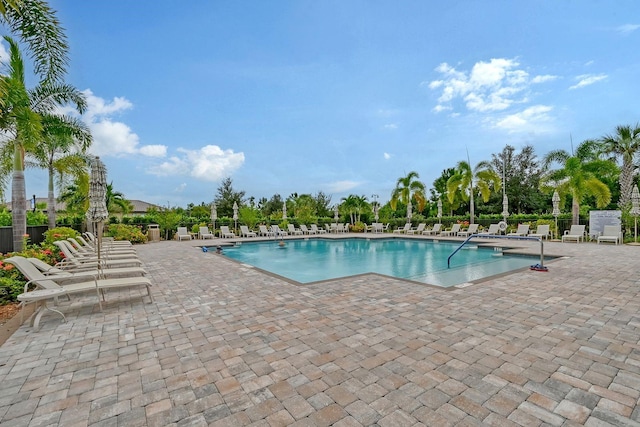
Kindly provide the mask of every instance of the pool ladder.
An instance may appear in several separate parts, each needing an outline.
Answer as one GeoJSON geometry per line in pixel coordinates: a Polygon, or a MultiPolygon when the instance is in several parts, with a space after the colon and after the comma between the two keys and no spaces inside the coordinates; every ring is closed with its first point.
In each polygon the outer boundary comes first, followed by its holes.
{"type": "Polygon", "coordinates": [[[447,260],[447,267],[450,268],[450,262],[451,258],[471,240],[476,237],[485,238],[507,239],[516,240],[535,240],[540,242],[540,262],[539,267],[541,270],[545,270],[544,263],[544,249],[543,240],[541,237],[519,236],[493,235],[472,234],[457,248],[450,254],[447,260]]]}

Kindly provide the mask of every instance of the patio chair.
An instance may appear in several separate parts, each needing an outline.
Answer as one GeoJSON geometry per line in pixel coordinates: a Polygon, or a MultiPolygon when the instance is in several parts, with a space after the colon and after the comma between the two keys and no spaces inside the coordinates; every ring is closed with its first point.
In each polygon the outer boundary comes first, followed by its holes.
{"type": "Polygon", "coordinates": [[[476,234],[478,230],[479,224],[475,223],[474,224],[470,224],[468,228],[466,230],[460,231],[456,234],[459,236],[463,237],[467,237],[473,234],[476,234]]]}
{"type": "Polygon", "coordinates": [[[618,225],[605,225],[603,231],[597,238],[597,244],[600,244],[600,242],[612,242],[617,245],[618,243],[622,243],[622,236],[621,227],[618,225]]]}
{"type": "Polygon", "coordinates": [[[395,234],[407,233],[411,228],[411,223],[406,223],[403,228],[398,228],[392,232],[395,234]]]}
{"type": "Polygon", "coordinates": [[[98,261],[97,257],[78,257],[72,250],[72,248],[69,242],[65,240],[61,240],[53,242],[61,251],[66,258],[58,264],[64,269],[70,268],[81,269],[97,268],[99,264],[103,268],[107,268],[133,266],[141,266],[142,262],[137,258],[132,257],[123,259],[110,259],[107,257],[101,257],[99,261],[98,261]]]}
{"type": "Polygon", "coordinates": [[[308,229],[308,227],[304,224],[300,224],[300,229],[304,235],[305,234],[308,235],[312,234],[316,234],[316,232],[308,229]]]}
{"type": "Polygon", "coordinates": [[[584,243],[585,235],[585,225],[572,225],[570,230],[565,230],[565,234],[562,236],[561,240],[562,242],[569,241],[574,241],[578,244],[582,240],[584,243]]]}
{"type": "MultiPolygon", "coordinates": [[[[135,248],[131,247],[120,249],[107,248],[101,247],[101,254],[111,259],[126,258],[137,257],[137,253],[135,248]]],[[[97,250],[92,247],[83,245],[79,241],[74,238],[67,238],[67,240],[70,244],[74,251],[75,250],[77,255],[92,257],[97,257],[97,250]]]]}
{"type": "Polygon", "coordinates": [[[453,224],[451,228],[447,230],[441,232],[441,235],[444,236],[458,236],[456,235],[460,232],[461,224],[457,223],[455,224],[453,224]]]}
{"type": "Polygon", "coordinates": [[[543,225],[539,225],[534,233],[529,234],[530,237],[537,237],[543,239],[548,239],[550,236],[550,225],[548,224],[541,224],[543,225]]]}
{"type": "Polygon", "coordinates": [[[3,261],[14,265],[23,274],[28,281],[25,285],[25,292],[28,291],[29,285],[34,284],[40,289],[62,289],[68,294],[84,292],[95,291],[98,297],[98,303],[102,311],[102,300],[105,300],[104,291],[108,289],[114,289],[126,287],[146,287],[147,293],[152,303],[154,298],[151,293],[151,288],[152,284],[148,278],[140,276],[121,278],[102,279],[94,278],[95,279],[79,282],[69,283],[70,279],[62,276],[58,277],[54,275],[46,276],[25,258],[20,256],[7,258],[3,261]]]}
{"type": "MultiPolygon", "coordinates": [[[[106,238],[103,237],[102,242],[103,246],[116,246],[120,247],[125,246],[132,246],[131,242],[127,240],[114,240],[112,237],[106,238]]],[[[82,233],[92,244],[97,245],[97,238],[93,233],[89,232],[82,233]]]]}
{"type": "Polygon", "coordinates": [[[441,233],[442,229],[442,225],[441,223],[437,223],[430,229],[426,229],[421,233],[424,235],[437,235],[441,233]]]}
{"type": "Polygon", "coordinates": [[[230,230],[228,226],[221,226],[220,229],[221,237],[224,238],[235,238],[235,233],[230,231],[230,230]]]}
{"type": "Polygon", "coordinates": [[[413,228],[407,231],[406,234],[413,234],[411,235],[419,234],[423,234],[421,233],[425,230],[426,224],[427,223],[421,223],[415,228],[413,228]]]}
{"type": "Polygon", "coordinates": [[[495,235],[499,233],[500,229],[500,225],[498,224],[490,224],[488,229],[486,231],[478,233],[478,235],[483,236],[495,235]]]}
{"type": "Polygon", "coordinates": [[[144,268],[140,267],[105,268],[97,269],[95,268],[83,270],[65,270],[49,264],[37,258],[26,258],[32,264],[46,276],[50,275],[64,277],[71,279],[84,278],[84,280],[93,279],[96,275],[100,278],[110,278],[126,276],[145,276],[147,272],[144,268]]]}
{"type": "Polygon", "coordinates": [[[257,234],[249,229],[248,226],[244,225],[241,225],[240,227],[241,233],[241,237],[257,237],[257,234]]]}
{"type": "Polygon", "coordinates": [[[528,234],[529,230],[529,224],[519,224],[516,231],[514,232],[509,233],[506,235],[513,236],[525,236],[528,234]]]}
{"type": "Polygon", "coordinates": [[[214,234],[209,230],[207,226],[200,226],[199,229],[199,238],[201,239],[205,239],[209,238],[212,239],[214,238],[214,234]]]}
{"type": "Polygon", "coordinates": [[[298,228],[297,230],[293,224],[288,224],[288,230],[289,234],[294,235],[301,235],[304,233],[298,228]]]}
{"type": "Polygon", "coordinates": [[[311,224],[310,226],[311,228],[310,233],[313,234],[326,234],[326,230],[320,229],[318,228],[316,224],[311,224]]]}
{"type": "Polygon", "coordinates": [[[272,225],[271,228],[271,232],[272,232],[274,236],[287,236],[288,234],[287,232],[280,229],[278,225],[272,225]]]}
{"type": "Polygon", "coordinates": [[[183,240],[191,240],[192,238],[191,234],[188,232],[187,227],[179,227],[178,226],[177,231],[175,236],[176,240],[182,241],[183,240]]]}
{"type": "Polygon", "coordinates": [[[267,229],[266,225],[259,225],[259,230],[258,234],[261,236],[270,237],[274,235],[273,232],[267,229]]]}

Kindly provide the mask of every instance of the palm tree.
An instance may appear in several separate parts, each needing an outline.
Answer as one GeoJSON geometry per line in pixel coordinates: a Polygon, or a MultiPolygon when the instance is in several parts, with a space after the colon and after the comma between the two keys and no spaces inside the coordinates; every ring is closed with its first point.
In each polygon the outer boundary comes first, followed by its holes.
{"type": "Polygon", "coordinates": [[[131,211],[132,207],[131,202],[124,198],[124,194],[113,189],[113,184],[112,182],[106,185],[106,193],[105,200],[108,212],[120,212],[125,214],[131,211]]]}
{"type": "Polygon", "coordinates": [[[351,224],[355,224],[356,222],[360,222],[361,214],[364,207],[368,205],[366,196],[349,195],[348,197],[340,199],[343,201],[342,206],[345,210],[349,213],[350,217],[351,224]]]}
{"type": "Polygon", "coordinates": [[[5,106],[0,116],[0,128],[12,137],[4,142],[13,147],[12,202],[13,236],[14,251],[22,250],[24,236],[26,232],[26,198],[24,174],[25,156],[27,152],[36,152],[38,146],[47,135],[57,133],[62,134],[61,130],[68,122],[53,113],[55,107],[64,105],[69,102],[73,103],[78,111],[82,113],[86,105],[83,95],[74,88],[66,84],[50,83],[44,82],[31,91],[26,89],[25,81],[24,62],[16,42],[9,37],[4,37],[10,47],[10,56],[8,74],[0,78],[0,86],[6,88],[5,106]]]}
{"type": "Polygon", "coordinates": [[[48,170],[48,200],[47,205],[48,225],[49,229],[54,228],[56,224],[54,178],[57,172],[59,179],[59,188],[65,181],[65,175],[70,174],[74,176],[86,171],[89,159],[84,153],[91,143],[92,138],[88,128],[83,122],[70,117],[45,114],[43,118],[43,142],[37,146],[32,154],[35,160],[34,166],[48,170]]]}
{"type": "MultiPolygon", "coordinates": [[[[68,63],[68,46],[66,37],[53,9],[43,0],[0,0],[0,22],[7,25],[11,32],[16,35],[26,44],[34,63],[36,74],[44,81],[52,82],[61,80],[66,72],[66,67],[68,63]]],[[[0,88],[0,99],[5,100],[4,93],[0,88]]]]}
{"type": "Polygon", "coordinates": [[[459,194],[463,201],[469,201],[470,207],[470,224],[473,224],[475,215],[474,194],[477,189],[485,202],[488,201],[492,191],[499,191],[501,187],[501,178],[493,169],[491,164],[485,161],[479,162],[473,170],[468,161],[459,161],[456,167],[454,175],[449,178],[447,182],[447,196],[449,203],[453,204],[456,200],[456,195],[459,194]]]}
{"type": "Polygon", "coordinates": [[[590,195],[594,197],[598,208],[603,208],[611,202],[611,193],[607,185],[598,179],[598,175],[614,172],[616,165],[609,161],[600,159],[595,151],[597,144],[593,141],[587,140],[580,144],[573,155],[563,150],[555,150],[548,153],[543,160],[544,166],[546,171],[541,178],[541,191],[550,192],[556,188],[562,200],[569,193],[572,197],[572,224],[579,224],[580,204],[585,197],[590,195]],[[547,170],[554,161],[562,165],[559,169],[547,170]]]}
{"type": "Polygon", "coordinates": [[[89,187],[89,173],[85,170],[84,172],[76,176],[72,184],[70,184],[63,188],[59,197],[58,200],[66,204],[65,213],[73,215],[83,215],[88,209],[88,205],[89,201],[88,197],[89,187]]]}
{"type": "Polygon", "coordinates": [[[634,161],[640,153],[640,125],[637,124],[633,127],[628,125],[616,127],[616,132],[610,135],[606,135],[601,138],[601,142],[603,151],[617,159],[622,159],[622,169],[619,177],[620,193],[618,204],[619,208],[626,208],[630,203],[634,175],[636,168],[634,161]]]}
{"type": "Polygon", "coordinates": [[[398,201],[406,205],[410,203],[412,199],[416,200],[418,212],[422,212],[424,209],[427,201],[426,192],[426,188],[424,184],[418,180],[419,176],[417,172],[412,171],[405,177],[400,177],[397,181],[396,186],[391,195],[390,204],[392,210],[396,210],[398,201]]]}

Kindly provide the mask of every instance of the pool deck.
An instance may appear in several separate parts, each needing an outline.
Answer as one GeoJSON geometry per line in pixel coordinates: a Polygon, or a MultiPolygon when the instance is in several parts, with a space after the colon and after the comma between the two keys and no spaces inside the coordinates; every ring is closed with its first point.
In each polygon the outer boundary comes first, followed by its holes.
{"type": "MultiPolygon", "coordinates": [[[[546,242],[545,253],[566,256],[548,263],[549,272],[519,271],[457,289],[441,289],[372,274],[300,286],[200,249],[199,245],[215,246],[220,240],[158,242],[136,247],[154,285],[152,304],[140,289],[108,291],[103,313],[92,293],[59,304],[68,321],[47,313],[36,332],[25,323],[0,348],[0,424],[4,426],[331,426],[595,426],[640,426],[640,247],[546,242]]],[[[539,254],[538,242],[510,242],[533,254],[539,254]]]]}

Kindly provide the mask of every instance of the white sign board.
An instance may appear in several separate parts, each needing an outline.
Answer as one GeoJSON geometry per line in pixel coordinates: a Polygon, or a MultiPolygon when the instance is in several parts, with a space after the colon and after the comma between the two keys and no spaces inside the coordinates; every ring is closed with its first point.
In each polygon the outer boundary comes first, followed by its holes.
{"type": "Polygon", "coordinates": [[[604,225],[610,225],[621,226],[621,210],[596,210],[590,211],[589,226],[589,235],[592,240],[598,237],[604,230],[604,225]]]}

